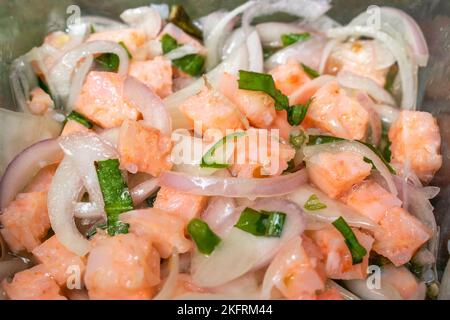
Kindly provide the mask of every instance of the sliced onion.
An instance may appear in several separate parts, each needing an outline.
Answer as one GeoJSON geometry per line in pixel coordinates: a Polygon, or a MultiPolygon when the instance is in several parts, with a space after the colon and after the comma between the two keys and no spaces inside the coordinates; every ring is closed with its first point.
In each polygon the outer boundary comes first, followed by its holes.
{"type": "Polygon", "coordinates": [[[368,112],[369,116],[370,134],[369,141],[374,145],[378,145],[380,141],[382,133],[382,125],[381,120],[378,114],[375,109],[375,105],[372,99],[364,92],[361,91],[356,93],[356,98],[360,105],[368,112]]]}
{"type": "MultiPolygon", "coordinates": [[[[402,39],[407,43],[412,51],[415,61],[418,65],[423,67],[427,65],[429,57],[429,52],[427,43],[421,29],[413,18],[407,14],[402,10],[390,7],[382,7],[377,9],[379,9],[381,25],[381,30],[390,34],[399,40],[402,39]]],[[[352,26],[366,26],[369,20],[371,12],[364,12],[352,20],[350,24],[352,26]]]]}
{"type": "Polygon", "coordinates": [[[269,70],[274,68],[279,65],[287,63],[290,59],[294,59],[300,63],[303,63],[313,69],[318,70],[320,66],[321,58],[322,51],[324,50],[326,43],[326,38],[321,35],[312,35],[312,37],[305,41],[300,41],[281,50],[272,55],[265,63],[265,68],[269,70]]]}
{"type": "Polygon", "coordinates": [[[308,21],[303,23],[301,26],[302,26],[313,29],[313,30],[318,31],[324,33],[330,29],[337,28],[342,26],[340,23],[326,15],[323,15],[312,21],[308,21]]]}
{"type": "Polygon", "coordinates": [[[343,281],[345,287],[349,289],[353,293],[360,297],[361,299],[366,300],[403,300],[403,299],[396,289],[388,283],[381,282],[381,289],[369,289],[367,284],[367,280],[361,280],[349,280],[343,281]]]}
{"type": "Polygon", "coordinates": [[[137,206],[141,204],[143,202],[158,189],[158,179],[154,178],[153,178],[139,184],[133,188],[131,189],[130,193],[132,197],[134,205],[137,206]]]}
{"type": "Polygon", "coordinates": [[[268,22],[262,23],[256,25],[255,27],[260,37],[262,43],[264,47],[274,47],[276,48],[284,46],[281,41],[281,36],[285,34],[294,33],[303,33],[307,31],[304,28],[300,27],[296,24],[292,23],[272,22],[268,22]]]}
{"type": "Polygon", "coordinates": [[[397,196],[398,192],[392,176],[389,170],[379,157],[371,150],[366,146],[361,143],[354,141],[338,141],[340,142],[329,143],[321,145],[312,146],[308,146],[303,149],[304,154],[306,159],[318,153],[323,152],[330,152],[334,153],[339,152],[352,152],[358,154],[371,160],[386,182],[389,190],[393,194],[397,196]]]}
{"type": "Polygon", "coordinates": [[[254,31],[249,34],[246,40],[249,60],[249,64],[248,71],[250,71],[262,73],[264,70],[264,66],[263,51],[261,43],[258,32],[254,31]]]}
{"type": "Polygon", "coordinates": [[[259,282],[259,274],[251,272],[240,277],[221,286],[209,289],[215,294],[223,296],[228,297],[235,300],[236,299],[255,300],[259,299],[259,293],[260,289],[259,282]]]}
{"type": "Polygon", "coordinates": [[[335,282],[335,281],[329,279],[326,284],[327,287],[330,288],[336,288],[344,299],[347,300],[361,300],[359,297],[354,294],[335,282]]]}
{"type": "Polygon", "coordinates": [[[152,300],[168,300],[172,298],[174,294],[177,284],[178,274],[179,276],[180,262],[179,255],[174,248],[175,252],[172,255],[169,261],[169,265],[170,271],[168,276],[162,288],[159,292],[152,300]]]}
{"type": "Polygon", "coordinates": [[[180,173],[170,172],[163,172],[159,179],[159,185],[168,187],[191,194],[210,196],[239,197],[245,197],[253,199],[259,197],[272,197],[287,194],[293,191],[306,183],[307,179],[306,171],[304,169],[294,173],[281,176],[257,179],[238,178],[232,177],[227,178],[211,176],[209,177],[195,176],[191,176],[180,173]]]}
{"type": "Polygon", "coordinates": [[[120,63],[118,73],[123,76],[127,75],[129,62],[128,53],[120,44],[110,41],[91,41],[82,44],[64,54],[55,64],[50,71],[49,76],[55,87],[56,92],[65,102],[65,100],[69,94],[72,74],[79,61],[89,56],[104,53],[113,53],[118,55],[120,63]]]}
{"type": "Polygon", "coordinates": [[[403,44],[388,34],[384,32],[376,30],[374,28],[362,26],[349,26],[345,27],[328,30],[327,34],[329,37],[342,39],[348,37],[361,36],[365,36],[373,38],[381,42],[393,55],[399,66],[399,72],[401,80],[402,90],[402,98],[401,107],[407,109],[415,109],[417,100],[417,78],[418,68],[411,60],[403,44]]]}
{"type": "Polygon", "coordinates": [[[376,104],[374,107],[375,110],[379,115],[383,123],[391,124],[398,118],[400,111],[400,110],[396,108],[389,105],[381,104],[376,104]]]}
{"type": "Polygon", "coordinates": [[[0,208],[1,210],[5,209],[18,193],[22,191],[32,178],[37,174],[39,170],[48,165],[60,162],[63,157],[63,153],[56,139],[48,139],[32,145],[24,150],[14,158],[8,166],[0,182],[0,208]]]}
{"type": "MultiPolygon", "coordinates": [[[[207,39],[218,23],[218,21],[220,21],[224,18],[226,17],[229,12],[225,10],[218,10],[209,14],[198,19],[201,28],[203,32],[203,39],[207,39]]],[[[231,19],[224,29],[224,32],[228,33],[229,32],[233,29],[235,22],[236,18],[232,19],[231,19]]]]}
{"type": "Polygon", "coordinates": [[[160,130],[164,134],[170,134],[172,130],[171,127],[171,120],[163,101],[154,93],[152,89],[133,77],[129,76],[125,79],[124,86],[124,98],[130,101],[141,111],[146,125],[160,130]]]}
{"type": "Polygon", "coordinates": [[[257,210],[277,211],[287,214],[282,234],[280,238],[262,237],[258,237],[234,227],[209,256],[203,255],[197,252],[194,253],[191,270],[193,282],[199,286],[208,288],[212,287],[216,287],[238,278],[249,271],[261,268],[268,264],[284,244],[294,238],[299,236],[303,231],[305,226],[301,209],[291,202],[279,199],[265,199],[257,202],[251,207],[257,210]]]}
{"type": "Polygon", "coordinates": [[[147,39],[151,39],[156,38],[160,31],[162,27],[162,20],[160,15],[158,11],[154,8],[147,6],[141,7],[128,9],[121,13],[120,18],[125,22],[132,27],[142,29],[144,30],[147,36],[147,39]]]}
{"type": "Polygon", "coordinates": [[[301,17],[308,21],[312,21],[318,18],[327,12],[331,7],[329,0],[286,0],[270,1],[265,0],[261,1],[258,1],[257,4],[245,12],[242,19],[242,24],[244,28],[248,28],[255,17],[271,15],[278,12],[281,12],[301,17]]]}
{"type": "Polygon", "coordinates": [[[120,127],[114,127],[116,128],[111,128],[98,130],[98,133],[101,138],[112,146],[117,149],[119,139],[120,131],[120,127]]]}
{"type": "Polygon", "coordinates": [[[75,106],[75,102],[78,97],[80,93],[85,79],[92,66],[94,59],[92,55],[85,58],[74,72],[72,83],[70,89],[68,101],[67,106],[67,112],[71,112],[75,106]]]}
{"type": "Polygon", "coordinates": [[[307,211],[306,218],[309,224],[316,222],[332,223],[341,216],[345,219],[350,226],[372,230],[376,229],[377,225],[374,221],[342,203],[330,198],[324,193],[314,187],[307,185],[305,185],[300,187],[295,191],[287,195],[287,199],[295,203],[299,206],[303,208],[306,202],[307,202],[311,195],[315,195],[319,198],[320,202],[324,203],[327,207],[323,209],[314,211],[307,211]]]}
{"type": "Polygon", "coordinates": [[[104,212],[100,209],[94,203],[88,202],[77,202],[74,207],[74,215],[76,218],[88,220],[90,221],[104,218],[104,212]]]}
{"type": "Polygon", "coordinates": [[[81,17],[81,22],[85,24],[94,26],[95,29],[99,31],[114,29],[122,29],[127,28],[127,25],[116,20],[111,19],[106,17],[86,15],[81,17]]]}
{"type": "Polygon", "coordinates": [[[86,189],[89,194],[90,200],[97,208],[100,212],[104,210],[104,203],[102,194],[95,167],[95,162],[98,161],[117,158],[119,157],[118,152],[108,144],[103,141],[99,136],[92,133],[86,133],[77,133],[60,138],[60,146],[77,171],[86,189]]]}
{"type": "Polygon", "coordinates": [[[383,88],[379,86],[376,82],[369,78],[357,75],[353,73],[346,71],[340,71],[337,76],[337,80],[341,86],[352,89],[360,90],[365,92],[379,103],[395,106],[395,101],[391,95],[383,88]]]}
{"type": "Polygon", "coordinates": [[[222,48],[223,41],[227,35],[226,30],[232,31],[229,28],[230,23],[240,14],[246,11],[247,9],[256,4],[256,1],[249,1],[236,8],[223,17],[216,25],[209,35],[205,40],[205,45],[208,53],[207,57],[206,66],[207,70],[211,70],[213,68],[218,64],[220,60],[220,56],[219,52],[222,48]]]}
{"type": "Polygon", "coordinates": [[[322,51],[322,52],[318,69],[318,73],[322,74],[326,71],[325,70],[329,56],[330,56],[334,49],[334,48],[341,42],[335,39],[332,39],[327,42],[322,51]]]}
{"type": "Polygon", "coordinates": [[[164,55],[164,57],[170,60],[174,60],[191,54],[195,54],[199,53],[199,50],[193,46],[188,44],[187,44],[175,49],[164,55]]]}
{"type": "MultiPolygon", "coordinates": [[[[192,123],[183,115],[179,109],[179,106],[188,98],[198,93],[204,85],[204,79],[199,79],[190,85],[165,98],[163,101],[170,114],[172,121],[173,129],[184,128],[188,129],[192,128],[192,123]]],[[[216,87],[222,74],[225,72],[235,75],[237,74],[239,70],[246,70],[248,67],[248,50],[243,44],[235,53],[212,70],[205,75],[209,83],[214,87],[216,87]]]]}
{"type": "Polygon", "coordinates": [[[69,157],[66,157],[59,166],[53,178],[48,194],[48,210],[51,226],[59,242],[69,250],[78,255],[83,256],[89,252],[90,248],[90,243],[78,230],[74,220],[74,211],[75,203],[79,200],[82,195],[84,190],[83,181],[69,157]]]}
{"type": "Polygon", "coordinates": [[[226,236],[233,226],[234,226],[240,215],[240,212],[237,213],[236,208],[236,203],[235,199],[231,198],[221,197],[213,197],[209,202],[208,206],[202,214],[201,217],[215,233],[221,237],[226,236]]]}

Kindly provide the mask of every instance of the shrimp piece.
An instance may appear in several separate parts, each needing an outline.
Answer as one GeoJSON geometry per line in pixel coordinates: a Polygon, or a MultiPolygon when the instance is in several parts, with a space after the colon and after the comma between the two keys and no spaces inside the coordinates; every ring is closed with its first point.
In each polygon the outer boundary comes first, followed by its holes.
{"type": "Polygon", "coordinates": [[[35,115],[44,115],[48,110],[54,106],[53,100],[51,99],[50,95],[45,92],[44,90],[39,87],[33,88],[30,93],[31,99],[31,100],[27,102],[28,107],[31,113],[35,115]]]}
{"type": "Polygon", "coordinates": [[[377,228],[374,233],[375,242],[372,248],[378,253],[386,257],[396,266],[400,266],[410,261],[415,252],[425,243],[431,238],[432,231],[416,218],[400,207],[395,207],[388,210],[379,222],[380,228],[377,228]]]}
{"type": "Polygon", "coordinates": [[[186,253],[192,248],[192,244],[190,240],[186,239],[184,234],[185,226],[185,222],[183,218],[155,208],[150,208],[148,209],[136,210],[125,213],[120,216],[122,220],[130,224],[130,232],[147,241],[150,240],[155,248],[157,249],[161,257],[165,259],[171,256],[174,247],[177,249],[178,253],[186,253]]]}
{"type": "Polygon", "coordinates": [[[122,42],[126,47],[132,56],[136,54],[141,46],[145,44],[146,40],[146,36],[145,31],[141,29],[136,29],[128,28],[126,29],[106,30],[93,33],[88,37],[87,42],[100,40],[117,42],[118,43],[122,42]]]}
{"type": "Polygon", "coordinates": [[[389,67],[381,68],[379,66],[380,55],[385,54],[390,54],[381,44],[373,40],[359,40],[338,44],[335,48],[328,59],[325,71],[325,73],[335,75],[340,71],[346,71],[369,78],[376,82],[380,87],[384,87],[389,67]]]}
{"type": "Polygon", "coordinates": [[[43,168],[35,175],[31,181],[24,190],[24,193],[41,192],[48,192],[54,175],[58,166],[57,164],[52,164],[54,165],[50,165],[43,168]]]}
{"type": "Polygon", "coordinates": [[[311,80],[297,61],[292,59],[286,63],[280,65],[269,71],[273,78],[275,82],[276,87],[285,95],[289,96],[294,92],[300,87],[311,80]]]}
{"type": "Polygon", "coordinates": [[[183,193],[173,189],[165,187],[161,187],[158,193],[153,207],[162,210],[182,218],[186,223],[186,224],[192,219],[200,216],[200,213],[204,210],[206,206],[208,201],[208,197],[204,196],[194,195],[183,193]]]}
{"type": "Polygon", "coordinates": [[[121,166],[125,168],[132,173],[143,172],[150,174],[153,176],[158,176],[163,171],[171,169],[172,165],[170,158],[172,145],[170,137],[164,135],[158,130],[153,128],[145,127],[137,122],[129,120],[125,120],[120,129],[118,147],[121,166]]]}
{"type": "Polygon", "coordinates": [[[362,140],[366,135],[369,122],[369,114],[365,109],[356,99],[349,96],[339,85],[335,80],[324,85],[314,94],[313,99],[302,125],[306,128],[318,128],[328,132],[335,136],[347,139],[356,140],[362,140]]]}
{"type": "Polygon", "coordinates": [[[156,287],[160,282],[160,257],[149,241],[144,241],[133,234],[121,234],[111,237],[99,234],[94,237],[93,249],[91,251],[88,258],[84,280],[87,288],[90,299],[104,300],[109,299],[151,299],[155,292],[156,287]]]}
{"type": "Polygon", "coordinates": [[[275,104],[273,99],[265,93],[261,92],[239,89],[238,85],[238,81],[236,77],[228,73],[224,73],[221,78],[219,86],[222,93],[239,108],[240,111],[248,118],[251,125],[258,128],[265,128],[271,125],[276,117],[275,104]]]}
{"type": "Polygon", "coordinates": [[[17,252],[24,250],[31,251],[40,244],[42,240],[50,229],[50,223],[47,210],[47,192],[32,192],[26,193],[18,194],[15,200],[5,209],[0,217],[0,222],[3,226],[0,232],[3,237],[12,251],[17,252]]]}
{"type": "Polygon", "coordinates": [[[415,300],[420,299],[424,299],[426,289],[424,284],[419,282],[415,276],[407,269],[404,267],[395,267],[391,265],[386,265],[382,267],[381,282],[382,284],[385,283],[390,285],[397,290],[401,297],[406,300],[410,299],[415,300]]]}
{"type": "Polygon", "coordinates": [[[424,182],[429,182],[435,173],[442,165],[442,157],[440,153],[441,138],[436,119],[430,113],[415,111],[403,110],[397,119],[392,125],[389,131],[389,138],[391,142],[392,162],[410,169],[424,182]]]}
{"type": "Polygon", "coordinates": [[[291,240],[275,257],[267,270],[268,275],[273,273],[273,279],[275,287],[281,292],[283,296],[289,299],[306,300],[316,299],[317,292],[325,288],[325,282],[326,278],[323,263],[321,262],[322,256],[319,249],[308,237],[304,236],[291,240]]]}
{"type": "Polygon", "coordinates": [[[129,74],[142,82],[152,89],[156,94],[162,98],[164,98],[171,94],[172,94],[172,66],[170,60],[160,56],[158,56],[151,60],[142,61],[138,61],[132,60],[130,64],[129,70],[129,74]]]}
{"type": "Polygon", "coordinates": [[[44,264],[49,273],[61,287],[66,284],[68,279],[71,274],[71,267],[78,267],[80,271],[80,275],[83,275],[85,270],[85,259],[76,255],[70,251],[59,242],[56,236],[53,236],[37,247],[33,249],[32,253],[40,263],[44,264]]]}
{"type": "Polygon", "coordinates": [[[334,198],[338,197],[354,185],[363,181],[366,177],[370,175],[372,166],[364,161],[362,156],[354,153],[345,151],[336,153],[322,152],[314,155],[306,160],[306,166],[309,177],[313,184],[326,193],[329,197],[334,198]]]}
{"type": "Polygon", "coordinates": [[[133,120],[137,120],[141,118],[140,111],[123,99],[123,90],[124,78],[117,73],[90,71],[80,93],[75,103],[75,109],[89,119],[103,128],[111,128],[119,126],[127,119],[133,120]]]}
{"type": "Polygon", "coordinates": [[[76,121],[69,119],[65,125],[61,134],[61,136],[66,136],[70,135],[74,133],[80,132],[84,132],[86,133],[90,132],[90,129],[89,129],[83,125],[76,121]]]}
{"type": "Polygon", "coordinates": [[[178,44],[185,45],[189,45],[197,49],[198,50],[200,55],[206,56],[207,52],[204,46],[197,40],[172,23],[168,23],[162,30],[158,39],[159,41],[166,34],[170,35],[172,37],[177,40],[178,44]]]}
{"type": "Polygon", "coordinates": [[[353,231],[360,244],[367,250],[367,253],[360,264],[353,265],[351,252],[345,242],[345,239],[339,231],[333,227],[329,227],[324,229],[308,232],[307,234],[315,243],[320,249],[325,258],[325,265],[327,277],[333,279],[351,280],[352,279],[365,279],[367,276],[367,270],[369,257],[369,253],[372,247],[374,240],[371,236],[365,234],[354,228],[353,231]]]}
{"type": "Polygon", "coordinates": [[[267,127],[267,129],[274,130],[278,130],[278,133],[280,137],[281,138],[285,141],[289,141],[290,134],[294,127],[290,125],[287,119],[287,113],[284,109],[280,111],[276,111],[276,116],[273,122],[270,126],[267,127]]]}
{"type": "Polygon", "coordinates": [[[227,130],[233,130],[244,129],[246,126],[246,118],[227,98],[217,91],[207,85],[205,85],[201,91],[196,95],[188,98],[184,102],[180,107],[180,109],[185,116],[192,121],[197,121],[201,123],[203,132],[210,128],[214,128],[219,130],[225,135],[227,130]]]}
{"type": "Polygon", "coordinates": [[[378,223],[385,215],[386,211],[394,207],[401,207],[402,201],[392,194],[387,191],[375,182],[370,180],[368,181],[364,181],[354,186],[339,199],[345,203],[356,211],[378,223]]]}
{"type": "Polygon", "coordinates": [[[66,297],[62,296],[58,284],[52,279],[44,265],[40,264],[29,269],[16,273],[11,283],[9,283],[6,279],[1,283],[8,296],[11,300],[66,300],[66,297]]]}
{"type": "Polygon", "coordinates": [[[327,289],[317,295],[317,300],[344,300],[344,299],[341,294],[337,288],[329,288],[331,289],[327,289]]]}
{"type": "Polygon", "coordinates": [[[231,170],[232,174],[239,177],[246,178],[260,177],[270,175],[279,175],[288,168],[288,163],[295,155],[295,150],[288,145],[279,142],[279,140],[268,131],[263,129],[248,129],[245,137],[240,138],[236,143],[235,160],[231,170]]]}

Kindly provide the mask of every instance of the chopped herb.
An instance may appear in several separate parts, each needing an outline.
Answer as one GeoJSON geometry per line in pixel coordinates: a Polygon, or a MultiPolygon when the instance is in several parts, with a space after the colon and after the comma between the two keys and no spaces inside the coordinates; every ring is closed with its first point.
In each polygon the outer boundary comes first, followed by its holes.
{"type": "Polygon", "coordinates": [[[327,208],[326,204],[325,204],[321,202],[320,201],[316,194],[312,194],[308,199],[304,205],[304,208],[310,211],[314,211],[323,209],[327,208]]]}
{"type": "Polygon", "coordinates": [[[275,103],[275,109],[280,110],[287,109],[289,106],[289,102],[288,97],[284,95],[281,91],[276,88],[274,80],[270,74],[266,74],[246,71],[240,70],[238,84],[239,82],[239,89],[265,92],[274,99],[275,103]]]}
{"type": "Polygon", "coordinates": [[[234,143],[234,139],[244,136],[245,132],[240,131],[228,135],[224,137],[213,145],[206,153],[202,158],[201,162],[200,167],[205,168],[227,168],[231,165],[226,163],[222,163],[219,161],[227,161],[222,157],[226,151],[225,149],[222,154],[216,155],[216,151],[227,144],[231,139],[234,143]]]}
{"type": "Polygon", "coordinates": [[[90,33],[92,34],[96,32],[95,28],[93,24],[90,24],[90,33]]]}
{"type": "Polygon", "coordinates": [[[204,254],[208,255],[211,254],[216,247],[221,241],[221,240],[210,228],[207,223],[199,219],[194,219],[189,222],[187,228],[188,232],[196,244],[199,251],[204,254]]]}
{"type": "Polygon", "coordinates": [[[309,99],[306,104],[300,104],[292,106],[287,109],[288,117],[288,122],[291,126],[295,126],[300,125],[300,124],[304,119],[311,103],[312,103],[312,99],[309,99]]]}
{"type": "Polygon", "coordinates": [[[90,228],[86,234],[86,236],[88,239],[92,238],[96,233],[97,235],[97,229],[101,229],[104,230],[108,228],[107,223],[98,223],[100,224],[95,224],[94,226],[90,228]]]}
{"type": "Polygon", "coordinates": [[[108,234],[115,235],[119,233],[128,233],[128,224],[124,223],[119,220],[119,215],[124,212],[133,210],[133,202],[127,185],[123,178],[122,174],[119,168],[119,160],[115,159],[105,160],[96,162],[97,174],[99,181],[105,204],[105,211],[107,215],[108,234]]]}
{"type": "Polygon", "coordinates": [[[203,71],[205,62],[205,58],[203,56],[196,54],[190,54],[177,59],[172,60],[173,65],[175,66],[184,72],[192,76],[200,76],[203,71]]]}
{"type": "Polygon", "coordinates": [[[235,227],[252,234],[256,236],[276,237],[280,237],[282,233],[286,217],[286,214],[281,212],[258,211],[251,208],[245,208],[242,212],[238,221],[235,226],[235,227]]]}
{"type": "Polygon", "coordinates": [[[180,46],[175,38],[168,34],[164,34],[161,39],[160,41],[161,41],[163,53],[166,54],[179,47],[180,46]]]}
{"type": "MultiPolygon", "coordinates": [[[[322,135],[311,135],[310,137],[309,135],[308,145],[317,145],[336,142],[342,141],[346,141],[346,139],[341,138],[332,136],[322,135]]],[[[376,154],[378,157],[393,175],[396,173],[394,169],[377,148],[370,144],[359,140],[353,140],[364,145],[376,154]]],[[[369,159],[366,159],[372,161],[369,163],[373,164],[373,161],[369,159]]]]}
{"type": "Polygon", "coordinates": [[[194,24],[182,5],[172,5],[169,16],[169,21],[174,24],[187,33],[199,39],[203,39],[203,34],[201,30],[194,24]]]}
{"type": "Polygon", "coordinates": [[[146,201],[147,205],[151,208],[153,207],[157,197],[158,191],[159,193],[160,188],[157,188],[159,189],[146,199],[146,201]]]}
{"type": "Polygon", "coordinates": [[[397,64],[394,64],[389,70],[387,75],[386,78],[386,82],[384,88],[384,89],[392,94],[393,94],[393,86],[399,70],[397,64]]]}
{"type": "Polygon", "coordinates": [[[306,65],[302,63],[301,66],[302,64],[303,69],[312,79],[316,78],[320,76],[320,73],[317,71],[306,65]]]}
{"type": "Polygon", "coordinates": [[[375,165],[372,160],[366,157],[363,157],[363,161],[367,163],[372,165],[372,169],[374,170],[378,170],[377,169],[375,165]]]}
{"type": "Polygon", "coordinates": [[[388,124],[382,122],[382,132],[379,147],[382,154],[385,160],[389,162],[391,161],[391,149],[390,151],[391,141],[389,140],[388,133],[389,129],[388,124]]]}
{"type": "Polygon", "coordinates": [[[283,175],[285,173],[292,173],[296,167],[294,159],[292,159],[287,162],[288,167],[283,171],[283,175]]]}
{"type": "MultiPolygon", "coordinates": [[[[203,70],[205,62],[205,58],[203,56],[196,54],[190,54],[180,58],[172,60],[172,64],[184,72],[192,76],[197,76],[201,74],[203,70]]],[[[164,55],[176,49],[180,46],[175,38],[174,38],[168,34],[164,34],[161,40],[162,47],[164,55]]]]}
{"type": "Polygon", "coordinates": [[[76,111],[72,111],[67,117],[66,120],[72,120],[77,122],[81,124],[87,128],[90,129],[93,127],[93,124],[81,114],[76,111]]]}
{"type": "MultiPolygon", "coordinates": [[[[117,72],[118,69],[120,64],[120,60],[117,54],[111,53],[104,53],[97,57],[95,60],[102,70],[110,72],[117,72]]],[[[122,41],[118,43],[126,50],[127,54],[131,60],[132,56],[128,49],[122,41]]]]}
{"type": "Polygon", "coordinates": [[[307,138],[304,132],[302,131],[298,131],[300,132],[291,132],[289,138],[289,142],[292,147],[297,150],[301,149],[306,141],[307,138]]]}
{"type": "Polygon", "coordinates": [[[391,264],[391,261],[387,258],[373,251],[370,253],[369,260],[369,265],[376,265],[381,267],[382,266],[389,264],[391,264]]]}
{"type": "Polygon", "coordinates": [[[344,236],[345,242],[351,253],[352,257],[352,263],[353,265],[361,263],[364,257],[367,253],[367,250],[361,245],[350,227],[345,220],[341,217],[340,217],[332,223],[337,230],[344,236]]]}
{"type": "Polygon", "coordinates": [[[51,93],[48,86],[40,76],[36,77],[38,78],[38,86],[45,92],[49,95],[51,96],[51,93]]]}
{"type": "Polygon", "coordinates": [[[281,40],[284,47],[288,46],[300,41],[304,41],[309,39],[311,36],[311,34],[307,32],[303,33],[290,33],[281,35],[281,40]]]}
{"type": "Polygon", "coordinates": [[[263,56],[264,60],[266,60],[268,59],[279,50],[280,50],[280,48],[274,47],[264,47],[263,50],[263,56]]]}

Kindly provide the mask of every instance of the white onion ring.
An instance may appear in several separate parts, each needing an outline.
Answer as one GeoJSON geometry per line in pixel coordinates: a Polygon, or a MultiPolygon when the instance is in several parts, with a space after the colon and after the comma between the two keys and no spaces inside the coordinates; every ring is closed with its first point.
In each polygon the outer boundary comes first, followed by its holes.
{"type": "MultiPolygon", "coordinates": [[[[424,67],[427,65],[429,57],[429,52],[426,40],[421,29],[413,18],[407,14],[402,10],[390,7],[379,7],[380,12],[381,30],[389,34],[399,40],[405,41],[409,46],[414,57],[415,62],[420,66],[424,67]]],[[[371,12],[364,12],[353,19],[350,23],[351,26],[363,26],[367,25],[371,12]]]]}
{"type": "Polygon", "coordinates": [[[265,266],[270,262],[284,244],[294,238],[299,236],[303,231],[305,226],[302,210],[295,204],[286,200],[280,199],[263,199],[257,202],[251,207],[257,210],[262,210],[282,212],[286,214],[286,219],[281,237],[280,238],[266,237],[258,237],[234,227],[209,256],[195,252],[193,256],[191,268],[192,280],[196,285],[209,288],[219,286],[238,278],[251,270],[256,270],[265,266]]]}
{"type": "Polygon", "coordinates": [[[64,155],[56,139],[49,139],[37,143],[25,149],[12,160],[8,166],[0,182],[0,210],[4,210],[15,197],[29,182],[38,172],[39,170],[48,165],[60,162],[64,155]]]}
{"type": "Polygon", "coordinates": [[[260,37],[262,44],[266,47],[274,47],[276,48],[284,46],[281,41],[281,36],[285,34],[294,33],[302,33],[306,32],[306,30],[294,23],[270,22],[262,23],[256,25],[255,27],[260,37]]]}
{"type": "Polygon", "coordinates": [[[207,70],[210,70],[217,65],[220,60],[219,50],[222,48],[221,43],[226,35],[224,31],[233,19],[240,14],[252,6],[256,4],[256,1],[249,1],[236,8],[223,17],[216,25],[209,35],[205,40],[205,46],[208,53],[206,62],[206,66],[207,70]]]}
{"type": "Polygon", "coordinates": [[[163,172],[159,179],[159,185],[169,187],[186,193],[199,195],[210,196],[239,197],[246,197],[252,199],[259,197],[273,197],[288,194],[307,182],[307,177],[305,169],[289,174],[275,177],[256,179],[239,178],[231,177],[227,178],[212,176],[189,176],[181,173],[169,172],[163,172]]]}
{"type": "Polygon", "coordinates": [[[126,10],[120,14],[120,18],[125,22],[132,27],[142,29],[144,30],[147,36],[147,39],[151,39],[156,38],[162,27],[162,21],[161,17],[159,13],[156,9],[149,6],[142,6],[144,7],[132,8],[126,10]]]}
{"type": "Polygon", "coordinates": [[[48,210],[51,226],[59,242],[71,251],[79,256],[83,256],[89,252],[90,248],[90,243],[78,230],[74,220],[74,208],[75,204],[79,199],[84,191],[83,182],[77,171],[71,161],[67,156],[61,163],[54,176],[48,194],[48,210]]]}
{"type": "Polygon", "coordinates": [[[218,197],[213,197],[209,202],[208,206],[202,214],[201,217],[215,233],[221,237],[226,236],[231,229],[235,224],[240,215],[240,211],[236,216],[236,202],[234,198],[218,197]]]}
{"type": "Polygon", "coordinates": [[[67,112],[71,112],[75,107],[75,103],[80,93],[85,79],[92,66],[94,59],[92,55],[85,57],[85,60],[80,63],[74,74],[69,94],[67,106],[67,112]]]}
{"type": "Polygon", "coordinates": [[[365,92],[379,103],[395,106],[395,101],[389,92],[388,92],[371,79],[366,77],[357,75],[353,73],[346,71],[340,71],[337,75],[337,80],[341,86],[352,89],[364,91],[365,92]]]}
{"type": "Polygon", "coordinates": [[[141,204],[144,201],[158,189],[158,179],[154,178],[148,180],[141,183],[130,190],[131,197],[132,197],[134,205],[137,206],[141,204]]]}
{"type": "Polygon", "coordinates": [[[119,44],[111,41],[91,41],[82,44],[67,52],[54,64],[49,73],[49,77],[51,81],[54,84],[56,92],[64,101],[69,94],[70,90],[69,91],[73,71],[80,60],[89,56],[104,53],[113,53],[118,55],[120,63],[118,73],[124,77],[128,71],[129,60],[127,51],[119,44]]]}
{"type": "Polygon", "coordinates": [[[248,36],[246,41],[248,53],[249,61],[249,66],[248,71],[251,71],[261,73],[264,71],[264,66],[263,51],[261,43],[258,33],[259,32],[253,31],[248,36]]]}
{"type": "Polygon", "coordinates": [[[172,130],[171,127],[171,119],[161,98],[153,92],[153,90],[132,76],[128,76],[125,80],[123,94],[125,99],[130,101],[139,109],[143,116],[145,125],[158,129],[164,134],[170,134],[172,130]]]}
{"type": "Polygon", "coordinates": [[[169,265],[170,271],[168,276],[162,288],[159,292],[152,300],[168,300],[172,298],[174,294],[175,289],[176,289],[180,266],[180,260],[179,255],[176,251],[175,249],[169,261],[169,265]]]}
{"type": "Polygon", "coordinates": [[[195,54],[199,53],[199,49],[189,44],[186,44],[173,50],[165,54],[164,57],[170,60],[174,60],[191,54],[195,54]]]}
{"type": "Polygon", "coordinates": [[[327,32],[328,37],[341,39],[353,36],[367,36],[376,39],[385,45],[395,58],[399,66],[399,73],[401,78],[402,94],[402,98],[401,107],[407,109],[415,109],[417,101],[417,76],[418,70],[417,65],[414,65],[402,44],[385,32],[374,30],[375,28],[359,26],[349,26],[345,27],[332,29],[327,32]]]}

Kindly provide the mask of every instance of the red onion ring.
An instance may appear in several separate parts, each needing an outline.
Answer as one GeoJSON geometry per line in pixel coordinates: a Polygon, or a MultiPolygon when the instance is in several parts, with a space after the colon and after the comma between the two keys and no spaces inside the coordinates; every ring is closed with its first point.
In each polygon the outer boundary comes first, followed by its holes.
{"type": "Polygon", "coordinates": [[[133,77],[129,76],[125,79],[124,86],[124,98],[132,102],[141,112],[143,116],[145,125],[156,128],[164,134],[170,134],[172,130],[171,127],[171,121],[170,116],[161,98],[154,93],[150,88],[135,78],[133,77]]]}
{"type": "Polygon", "coordinates": [[[158,179],[154,178],[143,182],[133,188],[130,192],[131,195],[133,200],[134,205],[137,206],[141,204],[143,202],[158,189],[158,179]]]}
{"type": "Polygon", "coordinates": [[[10,163],[6,169],[4,174],[0,182],[0,209],[3,210],[28,183],[37,173],[39,170],[48,165],[60,162],[64,155],[56,139],[49,139],[38,142],[27,148],[15,157],[10,163]]]}
{"type": "Polygon", "coordinates": [[[269,197],[280,196],[291,192],[307,182],[307,172],[303,169],[294,173],[275,177],[256,179],[239,178],[231,177],[201,176],[191,176],[180,173],[172,172],[163,172],[159,178],[159,185],[175,189],[185,193],[208,196],[239,197],[246,197],[252,199],[259,197],[269,197]]]}

